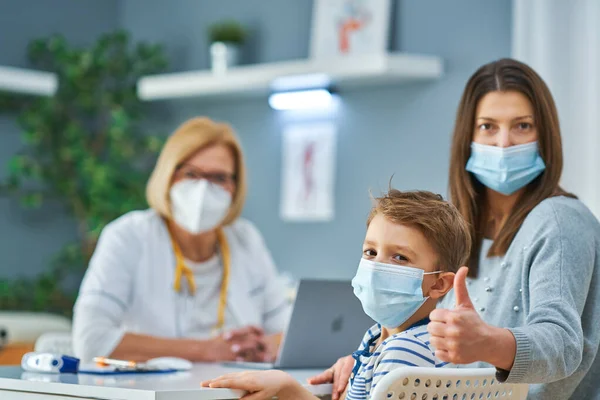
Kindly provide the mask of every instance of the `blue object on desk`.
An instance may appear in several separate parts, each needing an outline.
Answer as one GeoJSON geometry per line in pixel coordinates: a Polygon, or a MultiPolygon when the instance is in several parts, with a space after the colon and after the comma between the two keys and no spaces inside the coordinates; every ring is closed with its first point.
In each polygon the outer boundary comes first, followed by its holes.
{"type": "Polygon", "coordinates": [[[21,367],[26,371],[30,372],[53,373],[77,373],[80,361],[78,358],[58,354],[48,353],[41,353],[31,352],[24,355],[21,362],[21,367]]]}

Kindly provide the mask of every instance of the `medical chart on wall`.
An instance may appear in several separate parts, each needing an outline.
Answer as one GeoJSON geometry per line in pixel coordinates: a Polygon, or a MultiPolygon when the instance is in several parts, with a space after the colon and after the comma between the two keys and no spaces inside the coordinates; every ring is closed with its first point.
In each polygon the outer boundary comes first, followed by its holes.
{"type": "Polygon", "coordinates": [[[385,53],[387,49],[391,16],[391,0],[315,0],[313,12],[310,53],[312,58],[329,58],[337,56],[371,54],[376,53],[380,54],[385,53]]]}
{"type": "Polygon", "coordinates": [[[336,128],[334,123],[307,123],[290,125],[284,128],[282,143],[282,176],[280,214],[283,221],[306,222],[331,221],[334,217],[335,162],[336,152],[336,128]]]}

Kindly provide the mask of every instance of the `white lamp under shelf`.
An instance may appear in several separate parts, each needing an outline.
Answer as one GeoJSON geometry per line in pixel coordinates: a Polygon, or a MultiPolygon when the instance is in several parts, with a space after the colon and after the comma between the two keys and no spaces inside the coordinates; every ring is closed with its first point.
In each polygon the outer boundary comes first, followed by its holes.
{"type": "Polygon", "coordinates": [[[30,70],[19,68],[0,66],[0,91],[14,92],[19,93],[34,95],[51,96],[55,94],[58,87],[58,80],[55,74],[46,72],[30,70]]]}
{"type": "Polygon", "coordinates": [[[269,105],[276,110],[302,110],[317,109],[324,110],[333,108],[335,103],[335,94],[331,93],[328,89],[322,88],[315,88],[317,89],[312,89],[272,93],[269,97],[269,105]]]}

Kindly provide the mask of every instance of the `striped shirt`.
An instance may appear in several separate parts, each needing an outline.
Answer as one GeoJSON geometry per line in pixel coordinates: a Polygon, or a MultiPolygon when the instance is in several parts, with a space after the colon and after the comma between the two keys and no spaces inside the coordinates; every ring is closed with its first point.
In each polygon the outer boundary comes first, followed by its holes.
{"type": "Polygon", "coordinates": [[[372,326],[365,335],[358,350],[353,353],[355,364],[350,380],[346,400],[365,400],[370,398],[370,392],[374,389],[381,378],[394,369],[404,366],[431,367],[442,367],[448,364],[435,357],[435,349],[430,346],[427,325],[430,319],[426,318],[413,325],[406,330],[388,337],[378,345],[377,343],[381,335],[381,329],[379,325],[372,326]]]}

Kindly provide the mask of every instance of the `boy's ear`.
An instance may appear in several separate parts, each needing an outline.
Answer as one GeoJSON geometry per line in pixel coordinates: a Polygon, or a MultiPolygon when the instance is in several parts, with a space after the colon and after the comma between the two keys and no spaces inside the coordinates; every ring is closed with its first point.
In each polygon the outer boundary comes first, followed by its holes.
{"type": "Polygon", "coordinates": [[[442,272],[439,276],[434,285],[430,288],[429,292],[429,296],[433,299],[439,299],[445,295],[445,294],[452,289],[455,275],[455,273],[451,272],[442,272]]]}

